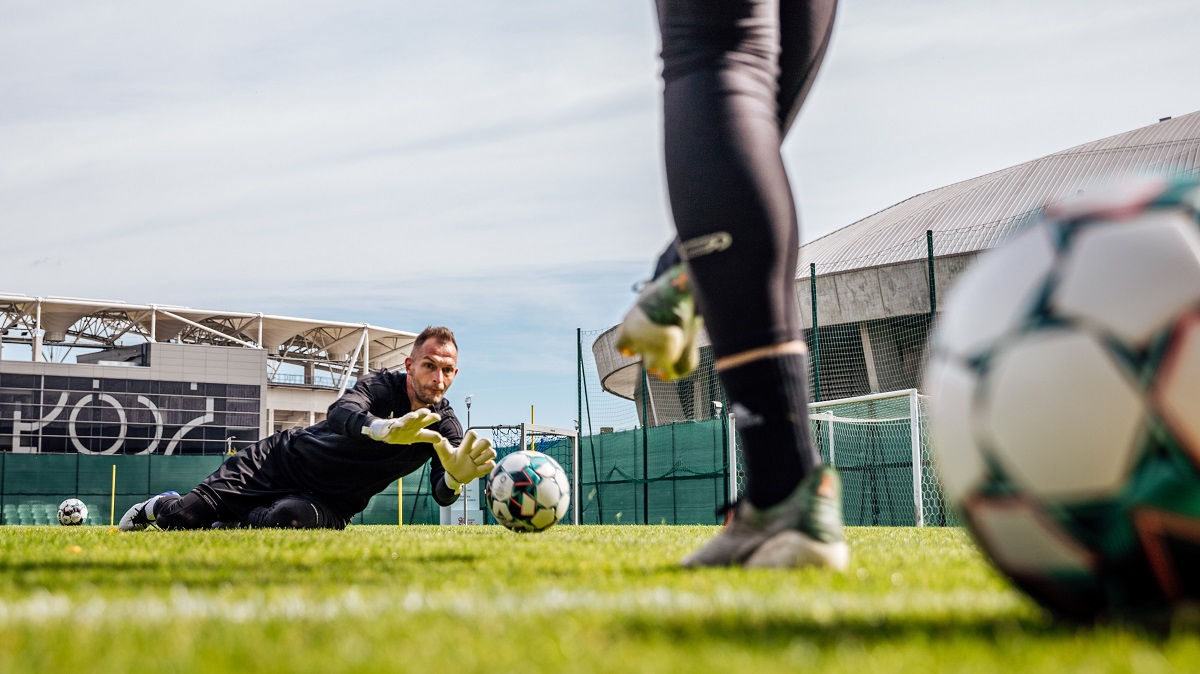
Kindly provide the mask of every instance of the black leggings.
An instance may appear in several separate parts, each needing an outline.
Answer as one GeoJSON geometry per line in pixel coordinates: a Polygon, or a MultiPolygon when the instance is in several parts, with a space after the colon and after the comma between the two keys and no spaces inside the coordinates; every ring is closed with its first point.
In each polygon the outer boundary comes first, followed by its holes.
{"type": "Polygon", "coordinates": [[[218,522],[249,526],[256,528],[340,529],[346,528],[347,521],[333,510],[316,500],[301,495],[281,497],[268,505],[251,509],[243,521],[238,520],[236,516],[215,506],[197,491],[193,491],[181,497],[161,496],[155,508],[156,523],[163,529],[192,529],[209,528],[218,522]]]}
{"type": "Polygon", "coordinates": [[[665,156],[668,191],[679,242],[691,270],[695,294],[717,358],[802,338],[795,284],[799,236],[792,193],[780,154],[781,144],[815,78],[831,34],[836,0],[658,0],[664,83],[665,156]]]}

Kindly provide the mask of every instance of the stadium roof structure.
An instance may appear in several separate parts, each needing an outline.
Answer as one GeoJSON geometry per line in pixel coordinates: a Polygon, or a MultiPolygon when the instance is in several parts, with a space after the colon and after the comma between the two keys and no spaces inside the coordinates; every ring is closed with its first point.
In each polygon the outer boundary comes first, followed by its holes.
{"type": "Polygon", "coordinates": [[[1200,111],[1177,117],[1161,119],[1158,123],[1057,152],[1040,158],[914,196],[802,246],[797,277],[808,277],[812,263],[820,274],[894,264],[923,258],[927,253],[925,239],[927,230],[939,234],[936,255],[943,256],[974,252],[997,246],[1029,216],[1047,205],[1129,175],[1200,173],[1200,111]]]}
{"type": "MultiPolygon", "coordinates": [[[[967,260],[968,256],[1003,243],[1026,219],[1051,204],[1134,174],[1200,174],[1200,111],[1181,116],[1161,119],[1158,123],[1057,152],[1040,158],[914,196],[802,246],[796,277],[802,299],[808,297],[811,263],[819,275],[834,276],[868,270],[900,277],[900,268],[927,259],[927,232],[933,231],[937,256],[949,260],[967,260]]],[[[615,351],[615,326],[598,337],[592,349],[603,388],[623,398],[634,399],[640,377],[639,359],[623,357],[615,351]]],[[[834,323],[880,317],[859,315],[842,306],[834,323]]],[[[801,301],[801,314],[807,326],[812,324],[807,301],[801,301]]],[[[882,298],[862,303],[872,310],[890,304],[882,298]]],[[[875,279],[873,292],[882,294],[886,285],[875,279]]],[[[836,284],[829,284],[826,291],[836,295],[836,284]]]]}
{"type": "Polygon", "coordinates": [[[344,371],[360,362],[375,368],[391,368],[400,365],[411,351],[417,333],[369,325],[244,312],[209,310],[162,304],[131,304],[117,301],[61,297],[41,297],[0,293],[0,340],[30,344],[35,347],[47,345],[86,349],[106,349],[141,342],[168,342],[267,349],[270,360],[312,364],[323,369],[344,371]]]}

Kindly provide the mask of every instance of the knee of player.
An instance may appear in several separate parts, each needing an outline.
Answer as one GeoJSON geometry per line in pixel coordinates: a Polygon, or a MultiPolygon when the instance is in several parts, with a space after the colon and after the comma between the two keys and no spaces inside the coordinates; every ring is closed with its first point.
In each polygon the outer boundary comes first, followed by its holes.
{"type": "Polygon", "coordinates": [[[322,523],[316,507],[309,501],[302,499],[289,497],[278,500],[270,506],[257,508],[251,511],[249,518],[251,526],[263,528],[282,528],[305,529],[320,528],[322,523]]]}
{"type": "Polygon", "coordinates": [[[155,522],[161,529],[197,529],[210,527],[215,518],[211,507],[201,499],[175,496],[163,496],[155,506],[155,522]]]}

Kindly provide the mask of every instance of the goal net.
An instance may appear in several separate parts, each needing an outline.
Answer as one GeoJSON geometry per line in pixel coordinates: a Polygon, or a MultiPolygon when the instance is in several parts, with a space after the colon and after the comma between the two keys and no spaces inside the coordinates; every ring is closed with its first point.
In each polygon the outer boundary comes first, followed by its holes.
{"type": "MultiPolygon", "coordinates": [[[[958,524],[943,499],[941,485],[930,456],[925,428],[924,399],[915,388],[892,392],[867,395],[809,404],[811,432],[824,462],[838,468],[843,482],[844,517],[848,525],[879,526],[941,526],[958,524]]],[[[738,470],[736,483],[740,494],[745,478],[739,450],[735,457],[738,470]]]]}

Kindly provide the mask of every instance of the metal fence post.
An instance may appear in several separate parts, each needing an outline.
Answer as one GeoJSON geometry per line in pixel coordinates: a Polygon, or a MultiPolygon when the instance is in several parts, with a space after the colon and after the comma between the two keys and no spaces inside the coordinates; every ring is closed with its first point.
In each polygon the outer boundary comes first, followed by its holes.
{"type": "Polygon", "coordinates": [[[815,263],[810,263],[810,289],[811,301],[813,342],[811,346],[814,395],[814,401],[821,401],[820,378],[820,354],[818,324],[816,278],[815,263]]]}
{"type": "Polygon", "coordinates": [[[936,288],[936,280],[934,262],[933,231],[928,229],[926,233],[927,247],[927,256],[928,276],[930,299],[930,314],[931,320],[936,318],[937,307],[936,288]]]}
{"type": "Polygon", "coordinates": [[[648,503],[649,489],[648,466],[648,401],[650,394],[647,372],[643,361],[641,368],[642,380],[642,427],[643,449],[642,471],[643,485],[643,524],[648,524],[648,503]]]}

